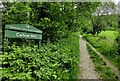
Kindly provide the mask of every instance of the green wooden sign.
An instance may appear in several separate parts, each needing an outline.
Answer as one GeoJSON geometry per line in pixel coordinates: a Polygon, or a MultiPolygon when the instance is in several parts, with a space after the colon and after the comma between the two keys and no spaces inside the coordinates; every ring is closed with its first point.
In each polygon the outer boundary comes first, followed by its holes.
{"type": "Polygon", "coordinates": [[[22,32],[9,30],[5,30],[5,34],[7,37],[16,38],[21,38],[34,39],[42,39],[42,35],[40,34],[32,33],[22,32]]]}
{"type": "Polygon", "coordinates": [[[33,39],[39,40],[38,48],[40,48],[41,44],[42,35],[42,31],[30,25],[26,24],[9,24],[5,26],[5,36],[11,38],[20,38],[33,39]]]}
{"type": "Polygon", "coordinates": [[[42,33],[42,31],[30,25],[26,24],[8,24],[8,26],[7,24],[5,28],[8,29],[13,30],[17,31],[16,30],[29,32],[38,33],[42,33]]]}

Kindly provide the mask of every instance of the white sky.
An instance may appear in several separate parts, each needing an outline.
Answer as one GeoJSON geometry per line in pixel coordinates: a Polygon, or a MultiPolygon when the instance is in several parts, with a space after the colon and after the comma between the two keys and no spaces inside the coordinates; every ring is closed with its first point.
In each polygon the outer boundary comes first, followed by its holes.
{"type": "Polygon", "coordinates": [[[114,0],[112,1],[115,2],[116,5],[120,0],[114,0]]]}
{"type": "Polygon", "coordinates": [[[117,6],[118,2],[120,2],[120,0],[99,0],[102,2],[114,2],[117,6]]]}
{"type": "Polygon", "coordinates": [[[117,4],[120,0],[114,0],[115,4],[117,4]]]}

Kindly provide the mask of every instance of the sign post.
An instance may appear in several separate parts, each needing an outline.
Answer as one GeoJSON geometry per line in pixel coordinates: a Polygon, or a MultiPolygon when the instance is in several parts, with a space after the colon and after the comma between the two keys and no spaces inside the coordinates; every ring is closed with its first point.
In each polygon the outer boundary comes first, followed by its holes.
{"type": "Polygon", "coordinates": [[[6,25],[5,28],[5,36],[11,38],[21,38],[34,39],[39,41],[38,46],[39,49],[41,46],[42,35],[42,31],[30,25],[26,24],[8,24],[10,25],[6,25]]]}
{"type": "Polygon", "coordinates": [[[38,49],[40,49],[41,44],[41,40],[39,40],[38,49]]]}

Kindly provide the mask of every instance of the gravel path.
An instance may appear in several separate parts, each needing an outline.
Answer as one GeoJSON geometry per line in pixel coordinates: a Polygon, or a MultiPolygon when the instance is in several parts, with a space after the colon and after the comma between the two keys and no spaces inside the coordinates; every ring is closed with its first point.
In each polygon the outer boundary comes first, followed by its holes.
{"type": "Polygon", "coordinates": [[[94,69],[95,69],[94,65],[91,59],[86,46],[86,42],[82,39],[82,36],[80,36],[80,66],[79,64],[80,70],[80,76],[79,74],[78,79],[99,79],[99,77],[97,73],[96,73],[94,69]]]}

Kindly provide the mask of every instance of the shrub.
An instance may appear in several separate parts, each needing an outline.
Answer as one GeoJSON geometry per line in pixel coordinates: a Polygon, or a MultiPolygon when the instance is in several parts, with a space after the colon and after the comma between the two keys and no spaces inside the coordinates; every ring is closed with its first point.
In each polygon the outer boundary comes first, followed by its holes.
{"type": "Polygon", "coordinates": [[[39,51],[37,48],[37,46],[33,46],[33,47],[23,45],[21,46],[17,46],[14,44],[11,46],[7,46],[6,50],[7,51],[3,53],[2,58],[2,79],[5,80],[26,80],[30,79],[34,81],[35,80],[51,80],[55,79],[59,80],[64,79],[76,79],[77,77],[78,68],[79,54],[79,46],[78,42],[79,40],[78,36],[70,34],[72,35],[68,38],[61,39],[58,43],[55,43],[53,44],[49,42],[45,45],[43,45],[39,51]]]}
{"type": "Polygon", "coordinates": [[[94,35],[89,34],[87,35],[86,35],[83,37],[95,47],[98,48],[99,47],[98,38],[93,36],[94,35]]]}

